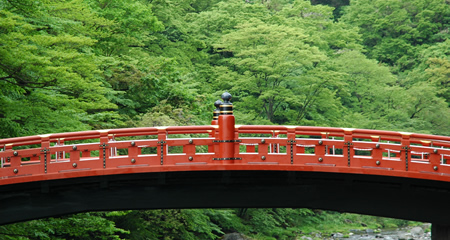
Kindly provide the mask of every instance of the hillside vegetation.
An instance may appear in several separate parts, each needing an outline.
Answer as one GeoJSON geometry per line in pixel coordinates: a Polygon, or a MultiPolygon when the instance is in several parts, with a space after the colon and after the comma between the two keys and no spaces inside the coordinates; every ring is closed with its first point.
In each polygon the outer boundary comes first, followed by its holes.
{"type": "MultiPolygon", "coordinates": [[[[237,124],[306,125],[374,129],[450,135],[450,2],[444,0],[178,0],[0,0],[0,138],[62,132],[145,126],[182,125],[204,125],[210,123],[215,102],[224,91],[232,93],[237,124]]],[[[87,238],[118,239],[214,239],[226,232],[239,231],[255,237],[294,238],[302,226],[316,225],[328,216],[342,217],[343,215],[305,209],[254,209],[196,210],[172,210],[87,213],[0,227],[0,237],[10,239],[83,239],[87,238]]]]}

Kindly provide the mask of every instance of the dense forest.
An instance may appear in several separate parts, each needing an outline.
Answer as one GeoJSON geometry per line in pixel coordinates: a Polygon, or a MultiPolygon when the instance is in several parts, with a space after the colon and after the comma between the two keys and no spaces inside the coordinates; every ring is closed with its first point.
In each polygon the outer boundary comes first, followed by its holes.
{"type": "MultiPolygon", "coordinates": [[[[450,135],[450,1],[444,0],[177,0],[0,0],[0,138],[85,130],[148,126],[187,125],[205,125],[210,123],[215,102],[224,91],[232,92],[236,124],[276,124],[365,128],[450,135]]],[[[215,239],[228,232],[238,231],[256,238],[292,239],[299,234],[299,227],[319,226],[327,218],[354,218],[354,216],[306,209],[194,209],[184,210],[124,211],[101,213],[86,213],[15,224],[0,227],[0,238],[13,239],[215,239]]],[[[376,218],[373,223],[382,225],[387,223],[376,218]]],[[[404,224],[400,221],[392,220],[389,224],[404,224]]]]}

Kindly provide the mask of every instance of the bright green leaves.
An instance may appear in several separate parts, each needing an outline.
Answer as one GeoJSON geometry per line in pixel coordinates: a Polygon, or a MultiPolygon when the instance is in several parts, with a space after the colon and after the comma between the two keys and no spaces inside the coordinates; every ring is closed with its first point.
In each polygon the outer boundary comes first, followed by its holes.
{"type": "Polygon", "coordinates": [[[418,53],[420,62],[417,67],[408,73],[402,80],[401,84],[407,89],[408,97],[406,104],[406,108],[411,120],[417,122],[415,126],[411,125],[410,128],[415,130],[420,128],[425,129],[432,129],[431,133],[449,135],[448,129],[450,129],[450,123],[448,119],[450,115],[450,110],[449,106],[450,100],[449,82],[450,76],[450,60],[449,56],[450,52],[450,40],[436,44],[418,53]]]}
{"type": "MultiPolygon", "coordinates": [[[[227,212],[227,210],[195,209],[187,209],[183,210],[175,209],[165,209],[167,210],[131,211],[123,215],[114,216],[110,216],[111,219],[117,222],[117,228],[126,229],[131,233],[126,235],[127,239],[188,239],[192,240],[199,239],[218,239],[223,233],[219,223],[215,224],[216,218],[221,218],[226,225],[230,221],[222,218],[228,214],[221,214],[222,211],[227,212]]],[[[232,216],[234,221],[237,216],[232,216]]]]}
{"type": "Polygon", "coordinates": [[[422,51],[420,55],[421,59],[421,63],[417,69],[411,73],[414,80],[414,76],[421,81],[429,82],[436,87],[437,96],[444,98],[446,102],[450,104],[450,69],[450,40],[448,39],[441,43],[436,44],[422,51]]]}
{"type": "Polygon", "coordinates": [[[45,6],[46,11],[42,13],[41,20],[39,15],[35,17],[40,20],[42,25],[42,29],[52,34],[70,34],[76,36],[84,36],[95,39],[106,35],[108,30],[113,24],[113,22],[100,16],[97,12],[93,11],[87,2],[83,0],[49,0],[45,6]]]}
{"type": "MultiPolygon", "coordinates": [[[[342,74],[328,69],[325,62],[334,57],[335,52],[347,49],[360,49],[356,31],[344,24],[332,22],[332,9],[324,6],[312,6],[308,1],[296,1],[291,5],[287,5],[274,15],[267,15],[263,18],[254,17],[240,20],[233,29],[226,29],[227,34],[223,34],[214,46],[220,58],[215,61],[223,64],[215,69],[227,74],[223,76],[217,76],[216,80],[211,82],[215,89],[231,90],[234,94],[235,107],[245,113],[237,113],[244,123],[267,123],[263,118],[273,123],[296,124],[308,123],[313,125],[338,119],[340,104],[335,97],[335,89],[342,85],[342,74]],[[333,36],[341,36],[335,40],[333,36]]],[[[228,13],[220,9],[220,16],[227,17],[243,14],[249,4],[241,3],[243,9],[228,13]]]]}
{"type": "MultiPolygon", "coordinates": [[[[450,71],[449,11],[448,0],[353,0],[346,10],[336,14],[331,7],[314,4],[319,2],[340,5],[349,4],[346,0],[321,1],[295,0],[248,1],[238,0],[223,1],[191,0],[179,1],[161,0],[12,0],[0,2],[0,138],[47,133],[136,126],[191,125],[210,124],[214,101],[226,90],[233,95],[234,113],[239,124],[265,124],[312,125],[394,130],[449,135],[450,71]]],[[[22,224],[22,229],[0,227],[3,234],[19,234],[31,238],[93,238],[210,239],[219,238],[223,233],[236,230],[256,237],[295,238],[297,231],[293,226],[315,225],[324,219],[312,211],[304,209],[284,209],[216,210],[163,210],[143,212],[118,212],[105,216],[101,214],[82,214],[66,217],[66,221],[51,219],[22,224]]]]}
{"type": "Polygon", "coordinates": [[[330,69],[344,74],[345,84],[339,87],[336,93],[345,108],[345,115],[342,116],[343,124],[359,128],[399,130],[415,132],[424,131],[428,133],[443,134],[447,134],[447,129],[450,127],[446,116],[449,116],[450,112],[445,100],[437,96],[440,92],[437,87],[424,79],[432,79],[429,72],[433,71],[432,69],[411,72],[404,80],[404,82],[399,82],[395,75],[392,74],[387,67],[380,66],[373,60],[368,59],[360,53],[351,51],[340,54],[337,58],[329,62],[330,69]]]}
{"type": "Polygon", "coordinates": [[[354,24],[360,28],[364,39],[365,44],[369,50],[369,56],[395,67],[395,71],[400,71],[409,70],[415,66],[417,54],[421,49],[421,46],[425,44],[433,44],[444,40],[448,38],[448,29],[450,25],[450,9],[446,1],[438,0],[420,0],[408,1],[386,0],[373,1],[365,0],[353,1],[342,18],[347,23],[354,24]]]}
{"type": "Polygon", "coordinates": [[[333,67],[338,71],[346,74],[345,77],[346,87],[340,88],[338,93],[342,100],[346,105],[348,107],[359,111],[367,107],[380,97],[383,92],[386,92],[385,87],[389,86],[389,84],[395,81],[394,76],[390,73],[388,68],[379,66],[376,61],[370,60],[360,53],[353,51],[349,51],[341,54],[337,58],[332,61],[333,67]]]}
{"type": "Polygon", "coordinates": [[[0,226],[0,233],[3,239],[106,239],[123,239],[119,236],[129,233],[127,231],[116,227],[114,222],[104,218],[102,213],[82,213],[59,218],[51,218],[7,225],[0,226]]]}
{"type": "Polygon", "coordinates": [[[438,88],[436,90],[438,96],[440,96],[446,100],[450,104],[450,58],[443,59],[437,58],[430,58],[429,61],[430,67],[427,71],[430,75],[429,81],[438,88]]]}
{"type": "MultiPolygon", "coordinates": [[[[88,37],[71,35],[66,32],[60,34],[48,28],[42,28],[43,19],[49,20],[48,25],[52,25],[53,18],[49,15],[37,18],[40,25],[34,25],[28,22],[31,18],[24,18],[4,10],[0,14],[0,30],[4,34],[0,34],[0,56],[0,79],[3,91],[0,95],[2,106],[0,114],[5,117],[10,124],[17,123],[21,125],[20,131],[10,130],[19,135],[29,135],[41,133],[83,130],[91,128],[87,124],[93,123],[86,120],[86,115],[97,115],[102,111],[118,108],[105,97],[111,90],[106,88],[102,83],[97,80],[100,75],[97,58],[90,52],[96,41],[88,37]]],[[[12,135],[2,135],[3,138],[12,135]]],[[[113,117],[117,119],[118,115],[113,117]]]]}
{"type": "Polygon", "coordinates": [[[285,105],[292,102],[294,92],[287,88],[287,82],[304,74],[308,70],[313,68],[314,64],[318,63],[326,58],[317,48],[309,46],[305,41],[306,36],[301,29],[285,27],[281,28],[277,25],[267,24],[255,19],[249,21],[236,26],[237,30],[223,36],[220,43],[214,46],[221,52],[228,52],[234,56],[223,60],[228,63],[230,68],[236,69],[238,73],[242,75],[241,80],[237,81],[232,90],[236,93],[237,97],[246,97],[249,103],[242,103],[247,109],[251,109],[246,105],[253,101],[261,102],[261,105],[256,105],[254,111],[259,109],[259,113],[270,121],[274,121],[275,114],[285,105]]]}
{"type": "Polygon", "coordinates": [[[361,43],[361,37],[355,27],[342,22],[334,22],[332,14],[333,9],[331,7],[320,5],[312,5],[310,1],[302,0],[295,0],[292,5],[288,5],[281,10],[279,14],[280,16],[275,18],[276,20],[293,27],[298,27],[303,29],[304,33],[308,35],[308,43],[330,53],[345,49],[360,50],[362,49],[361,43]]]}
{"type": "MultiPolygon", "coordinates": [[[[57,45],[72,44],[70,40],[53,36],[42,36],[34,32],[35,28],[31,24],[27,23],[20,17],[5,11],[1,11],[0,14],[1,17],[0,28],[3,33],[0,37],[0,54],[2,57],[0,60],[0,76],[2,80],[14,85],[21,87],[29,87],[31,88],[55,85],[56,80],[54,75],[59,73],[64,74],[66,66],[54,66],[52,63],[53,60],[59,60],[63,58],[74,58],[73,53],[68,56],[47,47],[55,45],[55,49],[60,47],[57,45]]],[[[78,42],[78,38],[73,41],[78,42]]]]}
{"type": "MultiPolygon", "coordinates": [[[[36,2],[21,0],[0,3],[0,24],[0,103],[9,106],[0,108],[0,116],[5,127],[1,136],[12,136],[45,132],[80,130],[92,128],[113,128],[119,126],[207,124],[211,119],[212,104],[223,91],[232,92],[237,120],[246,124],[275,124],[348,126],[352,127],[409,129],[415,124],[423,129],[431,128],[433,124],[442,129],[447,125],[430,113],[449,103],[448,70],[448,22],[448,7],[439,0],[415,1],[353,1],[341,19],[335,19],[333,8],[315,3],[328,1],[286,0],[263,1],[212,1],[196,0],[176,1],[156,0],[152,1],[50,0],[36,2]],[[392,66],[396,74],[407,68],[410,72],[395,76],[382,63],[392,66]],[[378,63],[361,55],[366,46],[368,57],[377,58],[378,63]],[[427,92],[427,98],[418,97],[427,92]]],[[[341,6],[346,1],[337,1],[341,6]]]]}
{"type": "Polygon", "coordinates": [[[392,96],[397,89],[391,85],[395,82],[395,78],[390,72],[388,68],[378,65],[376,61],[368,59],[360,53],[355,51],[347,51],[338,55],[338,57],[329,62],[329,67],[342,74],[344,80],[337,90],[336,94],[340,99],[343,105],[348,111],[362,114],[366,118],[362,123],[358,122],[358,118],[353,118],[348,119],[344,117],[347,124],[361,128],[384,128],[385,122],[378,123],[379,119],[384,117],[390,109],[395,108],[396,104],[392,103],[392,96]]]}
{"type": "Polygon", "coordinates": [[[101,55],[108,56],[119,55],[123,54],[128,55],[131,48],[135,48],[139,47],[148,46],[150,41],[154,40],[153,33],[163,30],[163,26],[154,15],[152,9],[152,5],[144,1],[109,1],[97,0],[95,1],[91,1],[92,8],[96,10],[100,16],[104,18],[107,25],[96,25],[95,28],[105,28],[101,31],[105,34],[100,36],[97,50],[101,55]]]}
{"type": "Polygon", "coordinates": [[[242,24],[250,19],[255,19],[264,21],[270,18],[270,13],[266,7],[260,4],[247,4],[239,0],[234,0],[230,1],[222,1],[218,3],[208,11],[204,11],[199,13],[195,13],[187,14],[186,19],[189,23],[189,32],[199,39],[205,42],[209,47],[217,42],[224,35],[233,32],[238,24],[242,24]]]}
{"type": "Polygon", "coordinates": [[[310,46],[304,42],[306,35],[299,29],[285,27],[281,30],[279,25],[271,25],[255,20],[256,21],[241,24],[236,27],[237,31],[223,36],[220,43],[215,46],[222,51],[232,52],[234,56],[229,62],[240,68],[242,72],[248,71],[258,73],[266,73],[267,78],[279,78],[283,75],[287,75],[295,69],[307,68],[311,68],[314,63],[324,59],[324,56],[320,54],[318,50],[310,46]]]}

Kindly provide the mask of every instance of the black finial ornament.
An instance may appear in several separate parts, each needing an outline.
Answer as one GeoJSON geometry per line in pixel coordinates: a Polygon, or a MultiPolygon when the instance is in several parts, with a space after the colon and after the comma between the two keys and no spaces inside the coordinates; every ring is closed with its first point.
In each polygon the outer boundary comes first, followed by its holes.
{"type": "Polygon", "coordinates": [[[219,100],[218,100],[216,101],[215,101],[214,105],[216,108],[216,110],[219,110],[221,104],[222,106],[223,102],[219,100]]]}
{"type": "Polygon", "coordinates": [[[231,102],[230,101],[232,97],[232,96],[230,93],[226,92],[222,94],[221,97],[223,99],[223,103],[220,106],[220,114],[228,115],[232,115],[233,113],[233,107],[231,102]]]}
{"type": "Polygon", "coordinates": [[[221,97],[224,101],[224,103],[231,104],[229,101],[231,100],[232,96],[230,93],[226,92],[222,94],[221,97]]]}
{"type": "Polygon", "coordinates": [[[218,100],[214,102],[214,106],[217,108],[213,111],[213,120],[218,120],[218,116],[220,115],[220,105],[224,104],[223,103],[222,101],[218,100]]]}

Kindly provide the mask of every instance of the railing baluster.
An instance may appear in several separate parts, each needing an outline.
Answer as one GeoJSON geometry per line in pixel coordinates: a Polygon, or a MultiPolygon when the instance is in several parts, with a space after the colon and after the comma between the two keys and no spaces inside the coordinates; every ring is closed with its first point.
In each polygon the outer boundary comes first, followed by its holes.
{"type": "Polygon", "coordinates": [[[101,130],[99,131],[100,135],[100,152],[99,156],[103,163],[103,167],[105,170],[106,166],[106,163],[109,158],[109,147],[108,142],[109,144],[109,138],[108,131],[106,130],[101,130]]]}
{"type": "Polygon", "coordinates": [[[290,163],[293,164],[294,164],[294,156],[296,156],[297,151],[296,144],[296,140],[295,127],[288,127],[287,135],[288,143],[287,151],[290,157],[290,163]]]}
{"type": "Polygon", "coordinates": [[[160,158],[160,165],[163,165],[164,163],[164,156],[166,156],[168,152],[167,139],[167,134],[166,127],[162,127],[158,128],[158,144],[160,147],[158,154],[158,155],[160,158]]]}
{"type": "Polygon", "coordinates": [[[343,150],[344,151],[343,155],[347,158],[347,166],[350,167],[351,165],[351,159],[352,159],[354,155],[353,146],[353,129],[344,129],[344,145],[348,146],[347,147],[347,151],[343,150]]]}
{"type": "MultiPolygon", "coordinates": [[[[50,159],[51,161],[50,150],[50,135],[42,135],[41,138],[41,160],[40,158],[41,166],[41,171],[45,173],[47,173],[48,166],[50,159]]],[[[20,162],[20,157],[19,160],[20,162]]]]}
{"type": "Polygon", "coordinates": [[[408,171],[409,169],[410,158],[411,158],[409,151],[410,147],[410,135],[412,134],[406,133],[402,133],[401,144],[402,151],[401,151],[400,155],[400,159],[405,161],[405,171],[408,171]]]}

